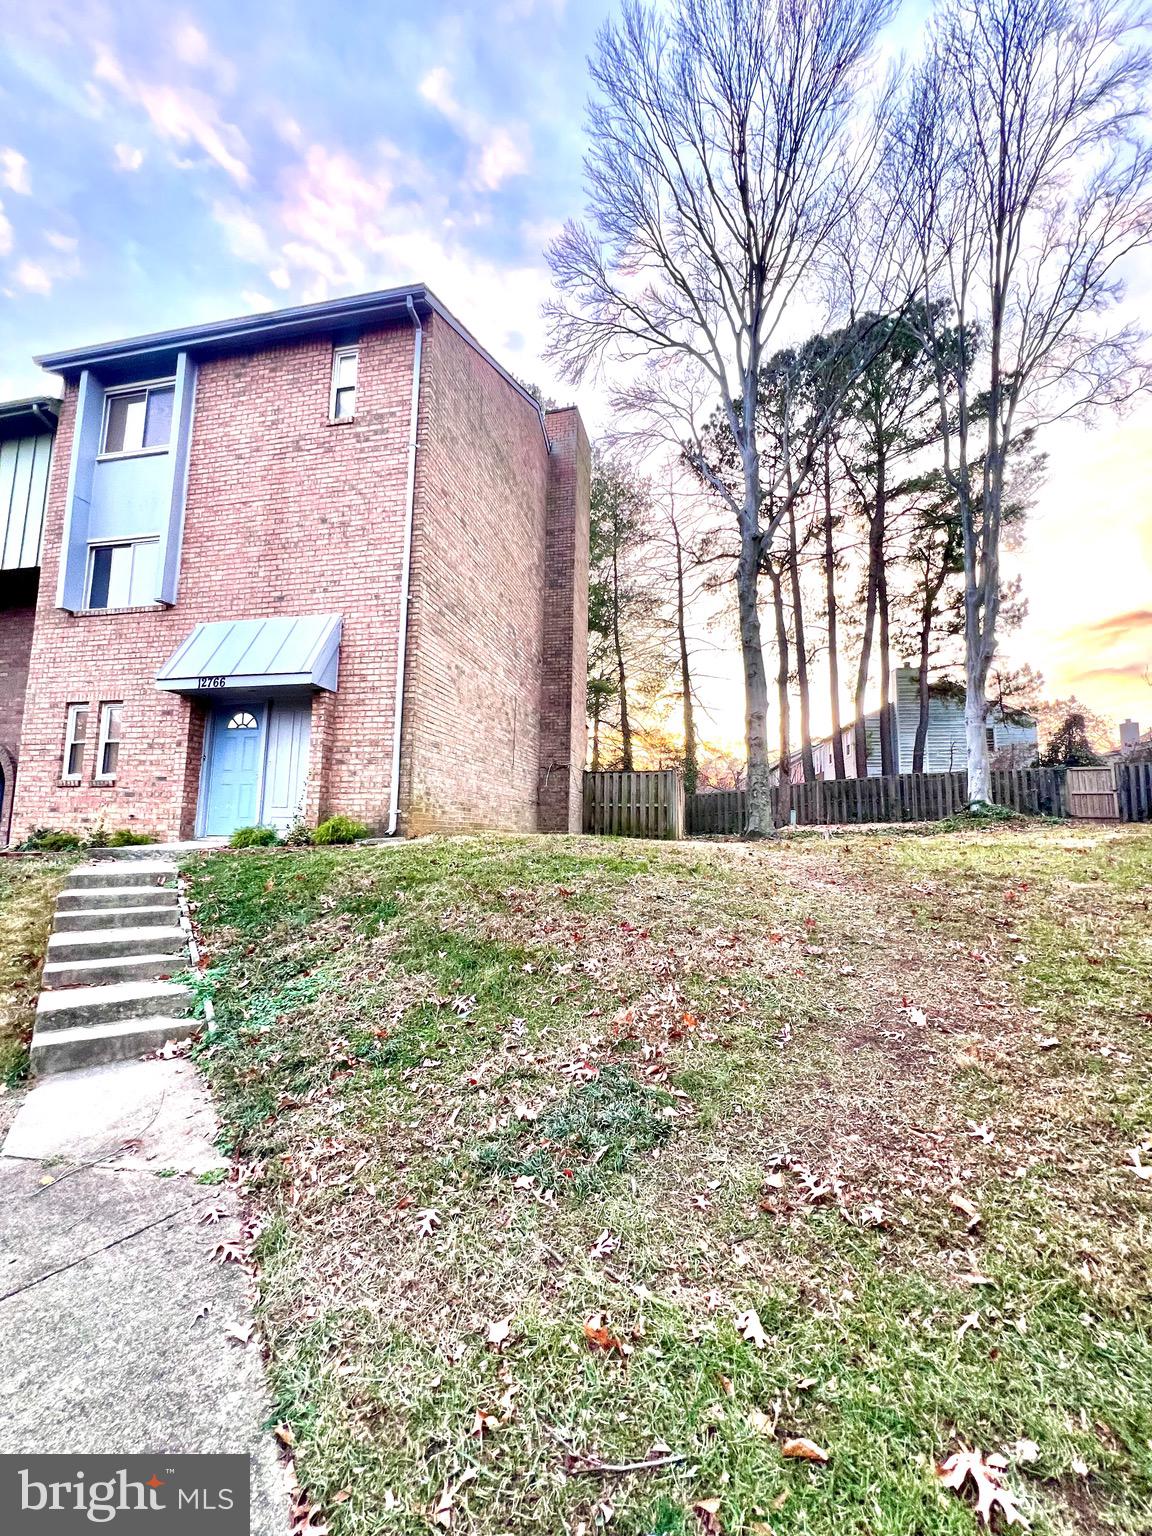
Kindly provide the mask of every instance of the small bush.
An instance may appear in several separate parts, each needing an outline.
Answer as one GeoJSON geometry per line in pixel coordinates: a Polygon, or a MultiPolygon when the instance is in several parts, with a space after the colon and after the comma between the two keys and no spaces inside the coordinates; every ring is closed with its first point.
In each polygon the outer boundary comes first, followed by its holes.
{"type": "Polygon", "coordinates": [[[230,846],[235,849],[241,849],[276,845],[280,841],[275,828],[264,826],[251,826],[238,829],[231,835],[230,846]]]}
{"type": "Polygon", "coordinates": [[[297,818],[285,833],[282,840],[285,845],[291,847],[301,847],[310,845],[312,841],[312,830],[302,818],[297,818]]]}
{"type": "Polygon", "coordinates": [[[312,842],[318,845],[351,843],[370,834],[370,828],[365,824],[340,814],[329,818],[317,826],[312,833],[312,842]]]}
{"type": "Polygon", "coordinates": [[[84,840],[80,834],[64,829],[56,829],[36,828],[20,846],[23,851],[37,851],[58,852],[79,850],[85,846],[84,840]]]}
{"type": "Polygon", "coordinates": [[[119,847],[148,845],[157,842],[155,834],[137,831],[126,827],[117,828],[107,832],[101,830],[92,836],[90,846],[97,847],[119,847]]]}

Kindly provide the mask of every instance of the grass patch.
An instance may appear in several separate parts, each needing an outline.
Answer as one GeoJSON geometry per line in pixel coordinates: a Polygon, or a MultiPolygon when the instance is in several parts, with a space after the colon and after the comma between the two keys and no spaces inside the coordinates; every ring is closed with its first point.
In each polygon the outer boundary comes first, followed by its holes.
{"type": "Polygon", "coordinates": [[[200,1053],[263,1218],[256,1249],[277,1414],[294,1427],[299,1475],[335,1536],[426,1532],[451,1509],[453,1529],[488,1536],[551,1532],[700,1535],[696,1504],[716,1499],[723,1533],[876,1536],[972,1532],[973,1511],[937,1484],[932,1464],[963,1444],[1006,1454],[1009,1481],[1036,1533],[1152,1528],[1152,1359],[1148,1191],[1129,1155],[1152,1134],[1145,1042],[1152,970],[1147,912],[1152,834],[1008,823],[919,837],[866,834],[756,846],[659,846],[558,838],[443,839],[385,848],[225,853],[189,862],[218,1027],[200,1053]],[[591,1461],[633,1463],[659,1444],[684,1458],[660,1470],[594,1475],[591,1461]],[[781,1456],[786,1435],[815,1439],[832,1458],[820,1469],[781,1456]],[[739,1327],[751,1307],[764,1333],[761,1349],[739,1327]]]}
{"type": "Polygon", "coordinates": [[[33,859],[0,859],[0,1083],[12,1088],[26,1075],[30,1043],[47,941],[50,932],[56,896],[73,861],[65,856],[44,856],[33,859]]]}

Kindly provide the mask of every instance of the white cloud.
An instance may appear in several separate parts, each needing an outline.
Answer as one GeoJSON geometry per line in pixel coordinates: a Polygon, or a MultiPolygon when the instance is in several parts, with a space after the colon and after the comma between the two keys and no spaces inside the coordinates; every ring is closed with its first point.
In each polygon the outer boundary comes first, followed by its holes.
{"type": "Polygon", "coordinates": [[[52,278],[44,267],[29,260],[22,260],[16,267],[12,277],[25,290],[47,296],[52,290],[52,278]]]}
{"type": "Polygon", "coordinates": [[[48,231],[45,236],[47,243],[61,253],[70,254],[76,251],[78,244],[77,238],[57,231],[48,231]]]}
{"type": "Polygon", "coordinates": [[[140,148],[123,143],[117,143],[114,147],[114,162],[117,168],[123,171],[132,172],[138,171],[142,165],[145,157],[144,151],[140,148]]]}
{"type": "Polygon", "coordinates": [[[268,240],[263,228],[250,211],[237,204],[217,201],[213,206],[212,214],[215,221],[224,231],[231,251],[243,260],[255,263],[262,263],[270,258],[270,250],[268,240]]]}
{"type": "Polygon", "coordinates": [[[127,100],[142,107],[159,136],[182,146],[193,144],[242,186],[250,181],[250,173],[246,160],[247,144],[240,129],[222,118],[217,103],[204,91],[135,79],[128,75],[113,52],[98,44],[93,72],[96,80],[111,87],[127,100]]]}
{"type": "Polygon", "coordinates": [[[193,65],[200,65],[209,62],[211,53],[207,37],[199,28],[190,22],[184,22],[177,27],[173,37],[173,44],[177,55],[183,62],[193,65]]]}
{"type": "Polygon", "coordinates": [[[0,255],[4,255],[11,251],[13,242],[13,233],[11,223],[4,214],[3,205],[0,202],[0,255]]]}
{"type": "Polygon", "coordinates": [[[485,191],[495,191],[509,177],[526,173],[529,166],[528,154],[516,135],[526,137],[526,131],[490,123],[478,112],[463,105],[454,94],[450,72],[443,65],[432,68],[419,82],[420,95],[441,113],[473,147],[472,179],[475,186],[485,191]]]}
{"type": "Polygon", "coordinates": [[[31,191],[28,175],[28,163],[26,157],[12,147],[0,148],[0,182],[10,190],[16,193],[26,195],[31,191]]]}
{"type": "Polygon", "coordinates": [[[242,301],[251,309],[257,311],[265,311],[275,307],[274,301],[257,290],[245,289],[241,293],[242,301]]]}
{"type": "Polygon", "coordinates": [[[269,281],[276,287],[283,290],[291,287],[291,275],[285,267],[279,266],[268,272],[269,281]]]}

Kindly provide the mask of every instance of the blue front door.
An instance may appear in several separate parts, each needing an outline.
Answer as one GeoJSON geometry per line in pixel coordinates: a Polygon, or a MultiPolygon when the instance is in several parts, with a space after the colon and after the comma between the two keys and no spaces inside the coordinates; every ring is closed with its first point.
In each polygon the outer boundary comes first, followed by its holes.
{"type": "Polygon", "coordinates": [[[210,738],[206,780],[206,805],[202,836],[228,836],[238,828],[257,824],[263,763],[266,709],[263,705],[229,707],[215,710],[210,723],[210,738]]]}

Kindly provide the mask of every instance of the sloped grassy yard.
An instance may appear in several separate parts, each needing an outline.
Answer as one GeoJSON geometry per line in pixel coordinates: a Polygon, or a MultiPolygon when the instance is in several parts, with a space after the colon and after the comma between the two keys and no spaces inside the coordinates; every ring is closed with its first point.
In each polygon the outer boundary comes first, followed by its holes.
{"type": "Polygon", "coordinates": [[[34,858],[0,858],[0,1084],[6,1089],[14,1087],[25,1075],[47,940],[51,929],[55,900],[68,868],[76,861],[70,856],[40,855],[34,858]]]}
{"type": "Polygon", "coordinates": [[[1006,1485],[1036,1532],[1152,1530],[1152,1356],[1149,1237],[1152,1112],[1147,1046],[1152,1000],[1152,834],[1018,827],[992,832],[798,838],[767,847],[644,844],[584,839],[457,839],[375,850],[217,854],[188,864],[218,1027],[200,1053],[259,1214],[260,1309],[279,1415],[295,1441],[298,1475],[334,1536],[400,1532],[826,1533],[897,1536],[973,1531],[972,1504],[939,1485],[933,1464],[960,1447],[1004,1455],[1006,1485]],[[826,1466],[782,1454],[794,1437],[827,1451],[826,1466]]]}

